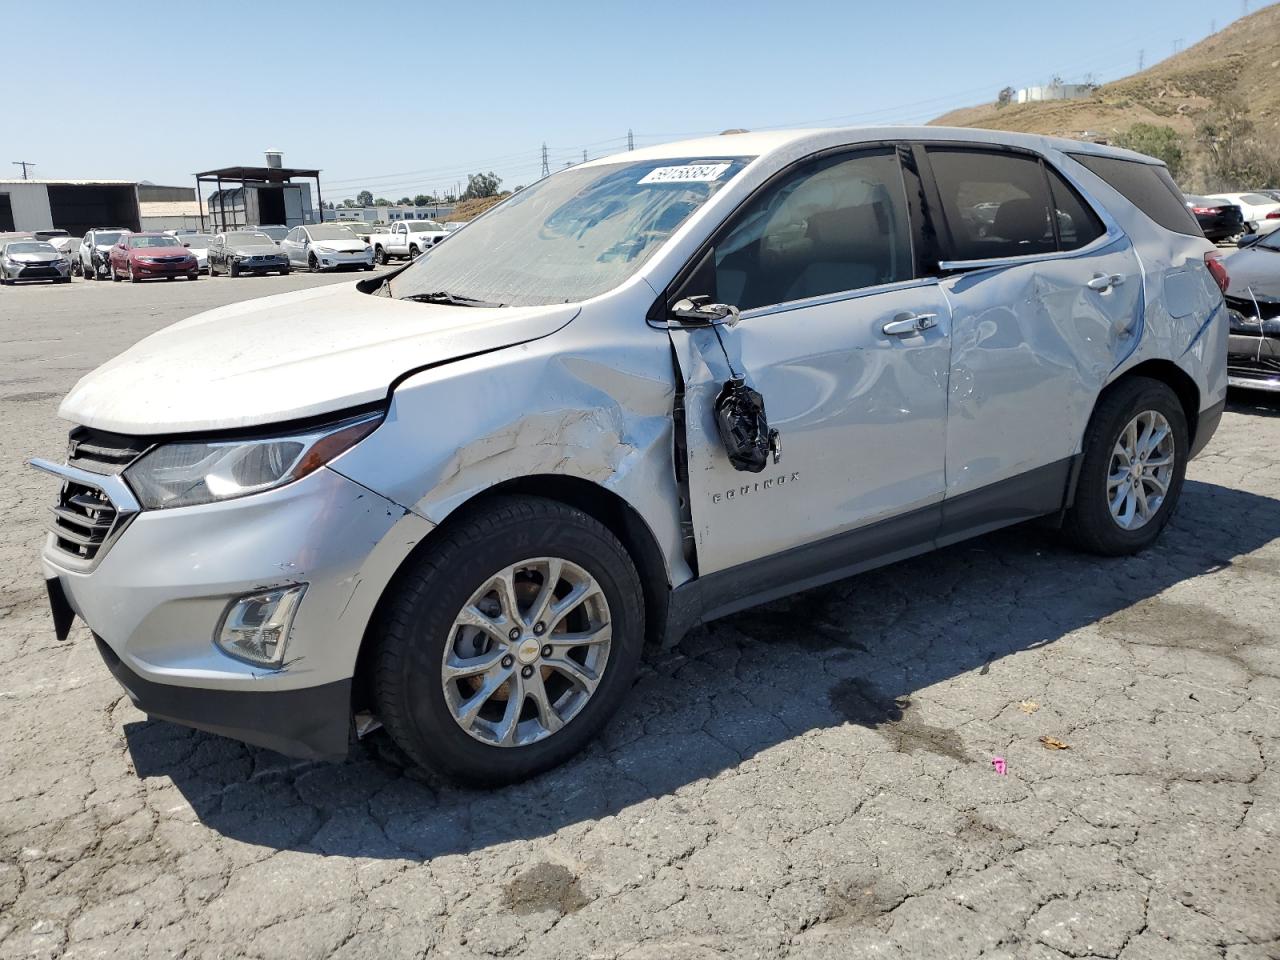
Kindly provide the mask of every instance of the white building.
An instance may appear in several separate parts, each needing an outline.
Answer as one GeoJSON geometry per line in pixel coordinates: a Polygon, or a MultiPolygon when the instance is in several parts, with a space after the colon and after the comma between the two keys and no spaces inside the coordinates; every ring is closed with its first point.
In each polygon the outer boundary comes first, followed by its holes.
{"type": "Polygon", "coordinates": [[[395,204],[364,207],[339,207],[324,210],[324,220],[337,220],[391,223],[400,220],[442,220],[451,215],[454,208],[454,204],[444,204],[421,206],[395,204]]]}
{"type": "Polygon", "coordinates": [[[1068,84],[1057,82],[1042,86],[1034,86],[1018,90],[1014,96],[1014,102],[1019,103],[1058,100],[1080,99],[1089,97],[1096,88],[1091,84],[1068,84]]]}

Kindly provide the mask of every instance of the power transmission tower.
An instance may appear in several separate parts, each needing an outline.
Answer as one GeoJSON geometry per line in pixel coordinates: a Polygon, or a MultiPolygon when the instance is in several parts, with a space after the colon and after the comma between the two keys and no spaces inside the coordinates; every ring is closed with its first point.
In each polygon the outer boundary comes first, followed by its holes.
{"type": "Polygon", "coordinates": [[[542,146],[541,155],[541,176],[545,177],[550,175],[548,156],[548,148],[544,141],[542,146]]]}
{"type": "Polygon", "coordinates": [[[35,162],[27,161],[14,161],[12,165],[18,165],[22,167],[23,176],[23,180],[28,180],[28,167],[36,165],[35,162]]]}
{"type": "Polygon", "coordinates": [[[1145,57],[1145,50],[1140,50],[1138,54],[1138,72],[1140,72],[1144,69],[1145,57]]]}
{"type": "Polygon", "coordinates": [[[627,151],[634,151],[634,139],[633,132],[629,128],[627,136],[627,151]]]}
{"type": "Polygon", "coordinates": [[[587,156],[587,150],[584,148],[583,150],[582,159],[584,163],[587,162],[588,157],[587,156]]]}

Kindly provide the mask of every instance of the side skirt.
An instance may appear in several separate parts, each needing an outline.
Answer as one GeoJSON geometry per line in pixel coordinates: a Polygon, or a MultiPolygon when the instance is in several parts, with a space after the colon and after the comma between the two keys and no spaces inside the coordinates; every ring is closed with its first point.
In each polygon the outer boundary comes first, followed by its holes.
{"type": "Polygon", "coordinates": [[[921,509],[698,578],[674,588],[668,608],[664,643],[672,646],[693,626],[789,595],[836,581],[1027,520],[1059,513],[1069,504],[1080,457],[1076,455],[921,509]]]}

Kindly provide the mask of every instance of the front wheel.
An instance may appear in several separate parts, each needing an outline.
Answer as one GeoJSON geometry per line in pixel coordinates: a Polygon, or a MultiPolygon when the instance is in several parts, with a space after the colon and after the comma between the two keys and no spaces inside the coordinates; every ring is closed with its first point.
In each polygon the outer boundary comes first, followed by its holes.
{"type": "Polygon", "coordinates": [[[1064,533],[1079,546],[1094,553],[1117,556],[1136,553],[1153,544],[1171,517],[1183,486],[1189,449],[1189,437],[1185,413],[1176,394],[1164,382],[1136,376],[1115,386],[1099,402],[1086,433],[1075,501],[1064,519],[1064,533]]]}
{"type": "Polygon", "coordinates": [[[389,257],[384,248],[380,246],[375,248],[375,261],[380,265],[386,266],[389,262],[389,257]]]}
{"type": "Polygon", "coordinates": [[[309,256],[308,262],[309,272],[316,273],[320,272],[320,265],[318,260],[313,254],[309,256]]]}
{"type": "Polygon", "coordinates": [[[120,282],[121,278],[114,264],[109,262],[108,267],[108,271],[112,282],[120,282]]]}
{"type": "Polygon", "coordinates": [[[555,501],[529,497],[496,497],[439,533],[430,548],[407,568],[390,590],[377,624],[373,685],[379,715],[391,736],[416,763],[469,783],[498,784],[521,780],[557,765],[581,750],[613,714],[632,684],[644,639],[644,609],[638,573],[625,549],[607,528],[581,511],[555,501]]]}

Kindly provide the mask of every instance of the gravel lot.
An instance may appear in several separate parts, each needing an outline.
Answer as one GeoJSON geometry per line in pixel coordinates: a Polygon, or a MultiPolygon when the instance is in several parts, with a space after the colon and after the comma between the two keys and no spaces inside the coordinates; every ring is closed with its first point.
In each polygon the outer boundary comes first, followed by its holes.
{"type": "Polygon", "coordinates": [[[36,558],[54,481],[22,466],[29,455],[62,455],[66,426],[54,418],[57,401],[80,375],[153,330],[212,305],[352,277],[290,277],[128,285],[104,283],[0,290],[0,560],[0,957],[580,957],[699,960],[710,957],[1274,958],[1280,955],[1280,515],[1280,403],[1236,396],[1210,448],[1191,466],[1180,512],[1157,548],[1138,558],[1104,561],[1071,553],[1034,526],[1004,532],[718,622],[649,661],[627,706],[582,759],[525,785],[493,792],[463,791],[402,772],[385,737],[375,734],[346,765],[305,763],[145,718],[121,694],[80,625],[65,644],[54,640],[36,558]],[[1040,737],[1058,738],[1071,749],[1049,750],[1040,737]]]}

